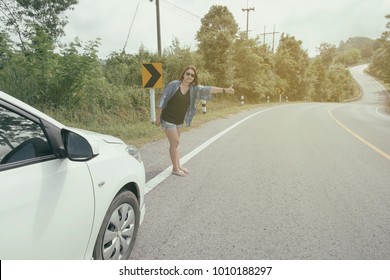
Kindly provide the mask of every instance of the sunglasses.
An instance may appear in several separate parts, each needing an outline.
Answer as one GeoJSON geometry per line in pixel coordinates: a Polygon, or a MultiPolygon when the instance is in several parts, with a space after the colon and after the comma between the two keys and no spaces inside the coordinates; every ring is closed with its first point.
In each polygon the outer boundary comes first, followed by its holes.
{"type": "Polygon", "coordinates": [[[190,77],[195,78],[195,74],[194,74],[187,72],[184,74],[187,76],[192,76],[190,77]]]}

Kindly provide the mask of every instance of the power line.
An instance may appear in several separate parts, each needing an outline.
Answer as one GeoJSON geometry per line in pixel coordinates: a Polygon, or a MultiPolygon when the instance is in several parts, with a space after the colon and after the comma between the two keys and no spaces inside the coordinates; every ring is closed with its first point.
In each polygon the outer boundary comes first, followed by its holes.
{"type": "MultiPolygon", "coordinates": [[[[158,53],[161,57],[161,39],[160,20],[160,2],[159,0],[155,0],[156,4],[156,12],[157,30],[157,39],[158,49],[158,53]]],[[[170,2],[166,0],[164,0],[164,1],[172,6],[177,9],[199,19],[201,19],[200,17],[189,11],[182,8],[177,5],[170,2]]],[[[153,2],[153,0],[150,0],[150,2],[153,2]]]]}
{"type": "Polygon", "coordinates": [[[167,0],[163,0],[163,1],[180,11],[183,12],[187,13],[189,15],[198,19],[201,19],[201,17],[197,15],[192,12],[185,9],[167,0]]]}
{"type": "Polygon", "coordinates": [[[264,26],[264,33],[263,33],[259,35],[263,35],[263,43],[265,46],[265,35],[271,35],[271,34],[273,35],[272,48],[272,52],[274,52],[274,48],[275,34],[279,33],[280,32],[275,32],[275,24],[273,27],[273,32],[268,32],[267,34],[266,30],[266,26],[264,26]]]}
{"type": "Polygon", "coordinates": [[[123,49],[123,53],[124,52],[127,45],[127,44],[129,37],[130,33],[132,29],[135,18],[138,11],[139,3],[140,5],[140,0],[139,0],[135,11],[133,17],[129,30],[127,36],[123,49]]]}
{"type": "Polygon", "coordinates": [[[179,16],[196,23],[199,23],[199,18],[194,16],[190,14],[184,14],[183,11],[173,6],[169,5],[168,4],[168,3],[161,2],[160,5],[167,10],[179,16]]]}

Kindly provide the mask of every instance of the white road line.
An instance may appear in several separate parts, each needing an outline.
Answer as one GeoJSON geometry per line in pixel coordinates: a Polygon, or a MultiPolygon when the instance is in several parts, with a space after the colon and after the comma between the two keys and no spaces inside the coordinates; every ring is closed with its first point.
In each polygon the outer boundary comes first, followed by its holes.
{"type": "MultiPolygon", "coordinates": [[[[180,163],[184,164],[187,162],[199,153],[218,139],[239,125],[257,115],[280,107],[282,106],[277,106],[275,107],[269,108],[255,113],[243,119],[227,128],[211,138],[180,159],[180,163]]],[[[163,171],[146,183],[146,190],[145,194],[149,192],[162,182],[169,176],[171,175],[172,169],[172,165],[163,171]]],[[[285,106],[287,105],[282,105],[285,106]]]]}

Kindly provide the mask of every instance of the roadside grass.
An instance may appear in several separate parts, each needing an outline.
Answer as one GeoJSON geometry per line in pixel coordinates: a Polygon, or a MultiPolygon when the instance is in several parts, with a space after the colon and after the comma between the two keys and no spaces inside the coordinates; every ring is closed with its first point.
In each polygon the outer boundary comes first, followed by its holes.
{"type": "MultiPolygon", "coordinates": [[[[138,111],[134,108],[130,110],[122,108],[117,108],[116,111],[104,111],[97,106],[93,106],[89,108],[79,109],[75,112],[64,108],[59,108],[50,110],[46,109],[44,112],[66,125],[70,127],[76,127],[115,136],[121,139],[126,143],[141,147],[145,144],[165,138],[163,131],[150,122],[150,114],[149,109],[143,109],[138,111]]],[[[216,97],[207,102],[206,108],[207,112],[203,115],[202,110],[201,101],[197,102],[197,113],[195,116],[190,128],[185,127],[185,131],[199,127],[210,121],[220,118],[225,118],[229,115],[261,107],[271,107],[282,103],[270,103],[248,104],[241,105],[240,102],[233,97],[216,97]]]]}
{"type": "MultiPolygon", "coordinates": [[[[165,138],[165,135],[162,130],[157,127],[149,121],[141,121],[143,122],[130,123],[122,127],[118,127],[111,131],[107,130],[105,133],[117,136],[122,139],[127,143],[140,147],[145,144],[165,138]]],[[[210,121],[220,118],[224,118],[229,115],[259,107],[264,106],[264,104],[248,105],[237,105],[237,102],[226,101],[218,100],[218,102],[208,102],[206,108],[207,112],[203,115],[201,105],[197,103],[197,113],[195,116],[190,128],[185,127],[184,130],[187,131],[193,128],[201,127],[201,126],[210,121]]]]}
{"type": "MultiPolygon", "coordinates": [[[[67,126],[72,127],[76,127],[101,133],[115,136],[121,139],[126,143],[141,147],[145,144],[165,138],[163,131],[150,122],[150,112],[136,112],[132,108],[132,112],[112,113],[101,110],[94,107],[94,113],[87,109],[83,110],[79,109],[77,113],[64,108],[50,109],[42,110],[47,114],[67,126]]],[[[240,105],[240,102],[229,98],[219,98],[217,97],[207,103],[206,110],[208,111],[203,115],[202,110],[201,102],[197,102],[197,113],[195,116],[190,128],[185,128],[185,130],[201,126],[210,121],[243,111],[263,106],[268,106],[265,104],[258,104],[252,105],[248,104],[240,105]]]]}

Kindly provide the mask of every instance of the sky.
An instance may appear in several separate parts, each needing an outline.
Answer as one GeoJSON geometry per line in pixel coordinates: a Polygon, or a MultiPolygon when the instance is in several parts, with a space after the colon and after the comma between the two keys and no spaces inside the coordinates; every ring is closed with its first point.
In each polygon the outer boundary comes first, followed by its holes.
{"type": "MultiPolygon", "coordinates": [[[[190,47],[192,51],[197,49],[196,32],[200,29],[202,17],[207,14],[213,5],[225,5],[233,15],[241,31],[246,31],[247,19],[249,19],[248,31],[250,39],[259,36],[261,41],[272,47],[273,41],[273,34],[261,35],[265,33],[276,32],[274,42],[276,48],[282,33],[287,34],[302,42],[302,47],[312,57],[318,54],[317,49],[321,43],[327,43],[339,46],[340,42],[352,37],[366,37],[374,39],[380,38],[382,33],[386,30],[386,22],[385,15],[390,14],[390,0],[235,0],[159,0],[160,5],[161,44],[163,49],[170,47],[174,38],[178,39],[182,47],[190,47]],[[249,13],[243,10],[253,8],[249,13]]],[[[84,42],[100,38],[99,57],[105,59],[113,52],[119,52],[124,49],[126,53],[132,54],[137,53],[141,45],[151,52],[157,53],[157,35],[156,0],[80,0],[73,10],[66,13],[69,22],[65,28],[66,36],[62,39],[62,43],[69,43],[77,37],[84,42]]]]}

